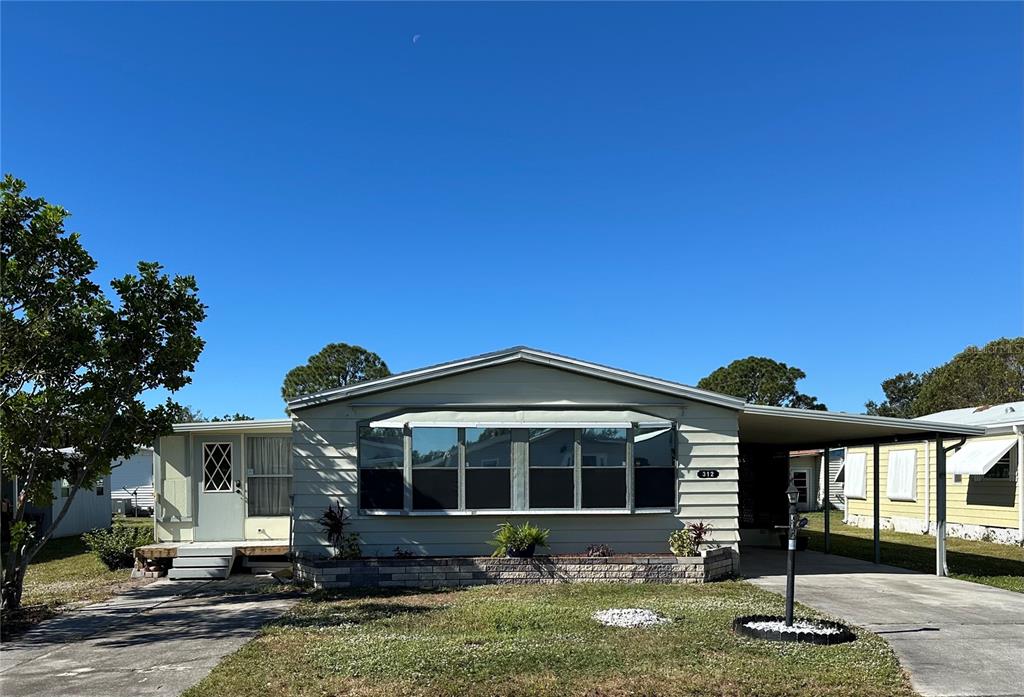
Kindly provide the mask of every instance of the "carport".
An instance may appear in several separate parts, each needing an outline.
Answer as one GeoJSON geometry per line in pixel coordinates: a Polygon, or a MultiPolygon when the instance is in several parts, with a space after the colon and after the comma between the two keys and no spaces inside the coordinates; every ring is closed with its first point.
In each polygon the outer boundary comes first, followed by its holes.
{"type": "MultiPolygon", "coordinates": [[[[927,440],[933,441],[936,455],[935,481],[936,549],[936,575],[945,576],[946,488],[946,464],[948,453],[963,444],[966,436],[983,435],[986,429],[979,427],[926,421],[754,405],[747,404],[739,415],[741,522],[744,516],[763,525],[778,522],[780,509],[784,513],[783,488],[776,489],[784,452],[787,463],[789,451],[821,449],[827,454],[831,448],[872,446],[873,454],[870,470],[872,485],[874,563],[881,562],[880,531],[880,445],[927,440]]],[[[830,553],[831,539],[829,515],[824,515],[825,552],[830,553]]],[[[824,501],[829,501],[830,477],[824,476],[822,482],[824,501]]]]}

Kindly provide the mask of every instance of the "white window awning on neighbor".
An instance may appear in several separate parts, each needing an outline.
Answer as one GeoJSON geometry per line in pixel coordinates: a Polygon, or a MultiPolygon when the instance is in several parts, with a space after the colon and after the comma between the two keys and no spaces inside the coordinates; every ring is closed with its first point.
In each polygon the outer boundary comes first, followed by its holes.
{"type": "Polygon", "coordinates": [[[632,428],[634,424],[643,428],[671,428],[673,422],[639,412],[622,410],[608,411],[552,410],[518,410],[514,411],[468,411],[464,412],[450,411],[429,411],[405,413],[370,422],[371,428],[433,427],[502,428],[612,428],[623,429],[632,428]]]}
{"type": "Polygon", "coordinates": [[[1015,445],[1016,440],[1011,438],[991,440],[970,440],[950,457],[947,464],[948,473],[963,475],[984,475],[1015,445]]]}

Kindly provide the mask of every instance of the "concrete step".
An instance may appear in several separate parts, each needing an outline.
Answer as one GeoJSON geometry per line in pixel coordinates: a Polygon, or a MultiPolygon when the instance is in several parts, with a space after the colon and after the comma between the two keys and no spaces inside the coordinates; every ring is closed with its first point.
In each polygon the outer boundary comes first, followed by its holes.
{"type": "Polygon", "coordinates": [[[168,570],[167,578],[175,580],[194,579],[226,579],[229,575],[231,569],[223,568],[177,568],[173,567],[168,570]]]}
{"type": "Polygon", "coordinates": [[[231,546],[197,546],[183,545],[177,548],[177,557],[233,556],[235,549],[231,546]]]}
{"type": "Polygon", "coordinates": [[[174,558],[173,567],[178,568],[200,567],[219,568],[226,568],[231,566],[233,559],[231,556],[188,556],[174,558]]]}

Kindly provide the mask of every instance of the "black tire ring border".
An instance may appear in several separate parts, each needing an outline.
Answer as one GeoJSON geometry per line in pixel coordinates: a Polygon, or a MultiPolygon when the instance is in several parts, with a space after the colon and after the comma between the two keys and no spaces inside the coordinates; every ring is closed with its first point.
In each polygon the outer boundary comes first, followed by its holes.
{"type": "Polygon", "coordinates": [[[745,626],[751,622],[766,622],[785,621],[784,616],[752,615],[735,618],[732,627],[735,634],[746,637],[771,641],[807,643],[821,645],[833,645],[851,642],[855,640],[857,636],[847,626],[840,623],[825,620],[809,619],[802,619],[798,621],[813,624],[819,627],[838,629],[840,633],[822,634],[811,632],[783,632],[778,630],[756,629],[745,626]]]}

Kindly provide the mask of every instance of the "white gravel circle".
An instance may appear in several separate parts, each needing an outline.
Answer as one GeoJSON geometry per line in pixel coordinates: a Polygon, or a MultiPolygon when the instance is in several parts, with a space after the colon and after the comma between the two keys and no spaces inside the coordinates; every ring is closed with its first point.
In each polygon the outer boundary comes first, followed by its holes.
{"type": "Polygon", "coordinates": [[[806,621],[794,620],[792,626],[787,626],[783,620],[778,620],[774,621],[755,621],[744,623],[744,626],[751,629],[763,631],[773,631],[785,633],[808,633],[822,635],[832,635],[839,634],[841,630],[834,627],[821,626],[806,621]]]}
{"type": "Polygon", "coordinates": [[[650,610],[635,608],[616,608],[596,612],[591,616],[595,620],[608,626],[631,628],[653,626],[670,622],[670,620],[650,610]]]}

